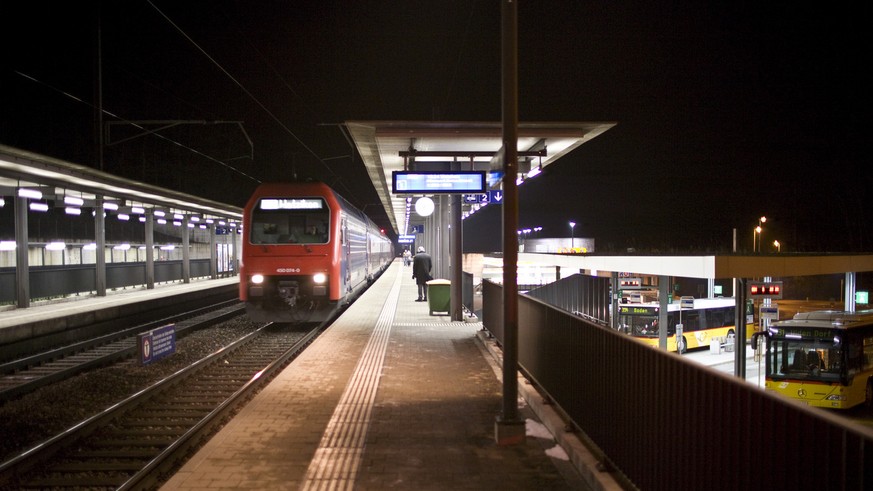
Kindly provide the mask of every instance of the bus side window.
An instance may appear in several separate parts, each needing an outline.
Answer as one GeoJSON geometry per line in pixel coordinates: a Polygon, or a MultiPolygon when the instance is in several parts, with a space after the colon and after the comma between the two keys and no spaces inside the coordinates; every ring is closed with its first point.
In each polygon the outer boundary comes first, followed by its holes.
{"type": "Polygon", "coordinates": [[[862,363],[861,369],[866,370],[873,368],[873,339],[868,338],[863,340],[863,349],[861,357],[862,363]]]}
{"type": "Polygon", "coordinates": [[[722,309],[717,309],[712,311],[708,313],[707,320],[707,328],[713,328],[720,327],[724,326],[724,317],[722,309]]]}
{"type": "Polygon", "coordinates": [[[683,317],[683,326],[685,331],[695,331],[701,328],[700,320],[700,316],[698,312],[694,312],[687,315],[687,319],[683,317]]]}
{"type": "Polygon", "coordinates": [[[733,307],[726,307],[723,311],[723,326],[733,326],[735,323],[736,309],[733,307]]]}

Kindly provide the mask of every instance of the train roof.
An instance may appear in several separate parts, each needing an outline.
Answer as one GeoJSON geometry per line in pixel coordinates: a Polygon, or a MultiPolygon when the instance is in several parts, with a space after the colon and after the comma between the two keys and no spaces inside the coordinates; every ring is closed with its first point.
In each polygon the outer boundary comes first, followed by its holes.
{"type": "Polygon", "coordinates": [[[315,180],[308,180],[304,181],[278,181],[261,183],[252,193],[245,207],[246,217],[260,199],[272,197],[324,197],[331,206],[334,202],[347,213],[366,223],[372,230],[381,231],[374,221],[362,211],[357,208],[335,190],[324,182],[315,180]]]}
{"type": "Polygon", "coordinates": [[[340,195],[326,184],[320,181],[278,181],[274,182],[265,182],[258,185],[251,195],[246,206],[248,208],[254,205],[259,200],[263,198],[278,197],[293,197],[302,196],[313,197],[317,196],[332,199],[337,199],[342,204],[346,206],[347,201],[340,195]]]}

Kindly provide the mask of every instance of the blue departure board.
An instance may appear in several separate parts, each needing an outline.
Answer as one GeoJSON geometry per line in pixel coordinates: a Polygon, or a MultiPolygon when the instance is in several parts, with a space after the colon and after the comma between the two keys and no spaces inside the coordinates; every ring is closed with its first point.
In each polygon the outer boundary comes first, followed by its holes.
{"type": "Polygon", "coordinates": [[[429,171],[425,172],[405,171],[393,171],[392,176],[392,192],[396,194],[425,194],[448,193],[486,193],[486,179],[484,171],[429,171]]]}

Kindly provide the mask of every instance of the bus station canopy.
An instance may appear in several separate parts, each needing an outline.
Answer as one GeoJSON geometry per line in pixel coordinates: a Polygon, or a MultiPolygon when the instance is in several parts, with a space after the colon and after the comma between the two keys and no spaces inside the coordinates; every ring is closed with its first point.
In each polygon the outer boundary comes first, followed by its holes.
{"type": "Polygon", "coordinates": [[[738,254],[708,255],[640,255],[554,254],[519,253],[519,264],[547,267],[558,266],[573,271],[585,271],[593,275],[611,272],[631,272],[649,275],[709,279],[808,276],[865,272],[873,271],[873,253],[828,253],[738,254]]]}

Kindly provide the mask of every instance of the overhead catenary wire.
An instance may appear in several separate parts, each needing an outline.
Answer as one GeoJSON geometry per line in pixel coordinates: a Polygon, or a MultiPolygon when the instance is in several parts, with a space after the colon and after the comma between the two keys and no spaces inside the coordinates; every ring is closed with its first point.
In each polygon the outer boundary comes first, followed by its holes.
{"type": "Polygon", "coordinates": [[[237,86],[259,107],[288,134],[293,138],[334,176],[338,177],[333,171],[315,151],[302,140],[253,94],[238,80],[193,39],[179,26],[154,4],[151,0],[147,0],[147,3],[175,29],[199,51],[237,86]]]}
{"type": "MultiPolygon", "coordinates": [[[[221,160],[206,154],[196,149],[158,133],[152,132],[150,134],[165,141],[184,149],[227,168],[241,175],[260,184],[260,180],[226,163],[221,160]]],[[[36,78],[34,76],[18,71],[13,71],[18,75],[34,82],[73,100],[94,109],[98,108],[93,104],[77,96],[36,78]]],[[[143,131],[147,131],[147,129],[133,121],[127,119],[105,109],[99,109],[104,115],[115,118],[143,131]]]]}

